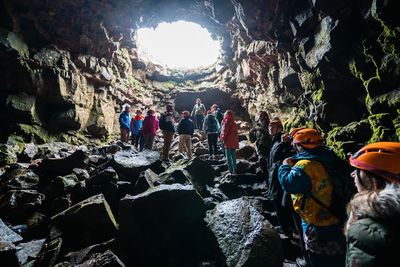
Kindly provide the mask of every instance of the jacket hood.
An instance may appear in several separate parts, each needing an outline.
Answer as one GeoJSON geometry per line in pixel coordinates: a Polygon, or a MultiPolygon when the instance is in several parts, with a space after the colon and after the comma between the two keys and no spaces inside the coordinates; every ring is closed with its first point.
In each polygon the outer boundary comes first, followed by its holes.
{"type": "Polygon", "coordinates": [[[350,212],[348,226],[354,222],[354,220],[357,220],[365,218],[370,218],[376,221],[385,223],[390,224],[398,225],[400,222],[400,185],[388,183],[384,189],[376,191],[364,191],[359,193],[355,195],[353,199],[350,203],[348,208],[350,212]]]}
{"type": "Polygon", "coordinates": [[[333,151],[330,148],[323,146],[319,147],[318,147],[311,149],[309,149],[301,153],[295,154],[292,158],[293,161],[303,160],[305,159],[310,160],[314,160],[316,161],[329,163],[334,161],[336,157],[336,156],[333,151]]]}

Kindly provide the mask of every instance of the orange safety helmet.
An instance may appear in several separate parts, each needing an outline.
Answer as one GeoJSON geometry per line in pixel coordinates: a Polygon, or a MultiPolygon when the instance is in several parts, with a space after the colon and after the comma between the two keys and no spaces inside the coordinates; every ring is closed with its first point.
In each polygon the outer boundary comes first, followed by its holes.
{"type": "Polygon", "coordinates": [[[292,139],[296,133],[301,130],[305,129],[307,129],[303,127],[299,127],[294,129],[289,133],[289,135],[292,139]]]}
{"type": "Polygon", "coordinates": [[[313,129],[301,129],[295,133],[293,141],[294,144],[298,144],[306,148],[314,148],[322,146],[323,144],[322,138],[320,134],[317,130],[313,129]]]}
{"type": "Polygon", "coordinates": [[[185,116],[190,116],[190,112],[186,110],[181,113],[185,116]]]}
{"type": "Polygon", "coordinates": [[[357,152],[350,157],[350,164],[355,167],[359,169],[365,170],[373,173],[391,182],[396,183],[400,183],[400,143],[394,142],[378,142],[367,145],[363,147],[357,152]]]}

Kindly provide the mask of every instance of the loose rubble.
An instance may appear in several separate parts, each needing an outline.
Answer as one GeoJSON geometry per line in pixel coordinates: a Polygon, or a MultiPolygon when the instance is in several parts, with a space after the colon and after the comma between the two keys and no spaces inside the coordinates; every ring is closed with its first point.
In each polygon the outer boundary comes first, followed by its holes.
{"type": "MultiPolygon", "coordinates": [[[[267,189],[265,179],[258,166],[254,148],[245,141],[241,141],[237,174],[229,174],[222,152],[214,159],[209,159],[205,136],[196,132],[192,142],[199,152],[191,160],[177,151],[177,142],[172,146],[170,160],[162,162],[158,150],[137,151],[131,145],[117,142],[97,147],[78,147],[64,143],[53,143],[38,145],[31,143],[22,150],[3,144],[0,179],[0,262],[6,266],[278,266],[286,259],[294,260],[297,255],[296,239],[280,235],[272,228],[276,221],[270,201],[264,197],[267,189]]],[[[163,146],[160,134],[156,140],[155,148],[163,146]]],[[[242,132],[242,140],[246,139],[242,132]]]]}

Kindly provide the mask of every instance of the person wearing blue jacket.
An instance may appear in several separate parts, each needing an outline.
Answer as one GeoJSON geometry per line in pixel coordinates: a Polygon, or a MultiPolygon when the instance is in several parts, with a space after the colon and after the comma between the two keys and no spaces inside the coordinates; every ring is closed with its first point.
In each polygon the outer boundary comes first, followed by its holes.
{"type": "Polygon", "coordinates": [[[129,138],[130,128],[131,118],[130,114],[129,114],[131,110],[131,106],[127,104],[126,104],[123,112],[120,114],[119,119],[121,135],[121,141],[124,142],[128,142],[129,138]]]}
{"type": "Polygon", "coordinates": [[[297,132],[294,137],[293,143],[298,153],[292,157],[284,160],[278,171],[278,178],[283,190],[291,194],[294,209],[301,217],[304,236],[305,249],[311,266],[333,266],[337,267],[344,266],[345,244],[341,220],[332,214],[326,207],[331,206],[333,195],[333,185],[331,180],[323,165],[332,164],[337,158],[332,150],[324,146],[320,135],[315,129],[304,129],[297,132]]]}

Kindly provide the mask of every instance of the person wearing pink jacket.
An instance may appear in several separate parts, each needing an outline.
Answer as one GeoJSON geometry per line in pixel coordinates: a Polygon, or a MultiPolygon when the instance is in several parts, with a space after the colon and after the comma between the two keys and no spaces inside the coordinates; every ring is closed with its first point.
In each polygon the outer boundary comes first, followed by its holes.
{"type": "Polygon", "coordinates": [[[154,114],[154,110],[150,109],[149,109],[145,118],[144,119],[142,128],[142,132],[144,140],[144,149],[152,149],[157,130],[158,130],[159,126],[158,120],[154,114]]]}

